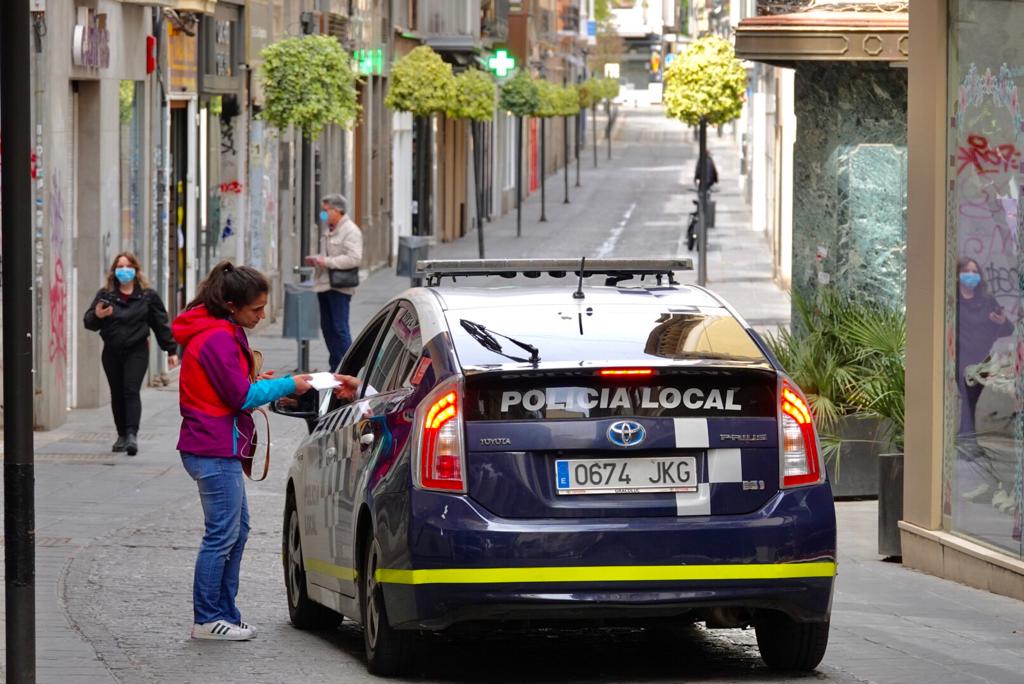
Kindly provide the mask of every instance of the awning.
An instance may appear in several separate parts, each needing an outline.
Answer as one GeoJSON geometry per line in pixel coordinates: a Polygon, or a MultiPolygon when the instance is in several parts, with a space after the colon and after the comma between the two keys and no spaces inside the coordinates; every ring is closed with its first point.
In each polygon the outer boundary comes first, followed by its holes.
{"type": "Polygon", "coordinates": [[[857,61],[906,62],[909,52],[909,14],[905,11],[841,11],[818,10],[813,11],[753,17],[742,20],[736,30],[736,54],[738,58],[791,67],[793,62],[808,61],[857,61]]]}

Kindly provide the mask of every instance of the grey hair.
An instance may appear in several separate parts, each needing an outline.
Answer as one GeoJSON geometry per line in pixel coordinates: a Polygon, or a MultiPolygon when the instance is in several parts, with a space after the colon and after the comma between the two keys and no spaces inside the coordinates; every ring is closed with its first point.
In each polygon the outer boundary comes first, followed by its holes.
{"type": "Polygon", "coordinates": [[[322,198],[321,202],[338,211],[343,214],[347,214],[347,200],[342,194],[328,194],[322,198]]]}

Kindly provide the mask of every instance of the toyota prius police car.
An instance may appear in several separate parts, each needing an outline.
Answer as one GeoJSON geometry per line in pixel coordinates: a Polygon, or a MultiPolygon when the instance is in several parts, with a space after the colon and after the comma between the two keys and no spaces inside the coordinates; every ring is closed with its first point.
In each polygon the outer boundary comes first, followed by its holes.
{"type": "Polygon", "coordinates": [[[690,267],[687,260],[493,260],[419,263],[428,286],[410,289],[384,306],[356,339],[338,371],[361,379],[357,398],[345,403],[326,393],[318,405],[282,401],[274,410],[307,418],[311,433],[297,451],[287,479],[283,558],[291,621],[299,628],[330,628],[344,616],[363,625],[369,670],[383,675],[407,668],[423,632],[524,622],[704,621],[708,627],[753,627],[764,663],[777,669],[814,669],[826,650],[836,563],[836,528],[833,502],[807,400],[758,337],[730,306],[708,290],[676,283],[672,272],[690,267]]]}

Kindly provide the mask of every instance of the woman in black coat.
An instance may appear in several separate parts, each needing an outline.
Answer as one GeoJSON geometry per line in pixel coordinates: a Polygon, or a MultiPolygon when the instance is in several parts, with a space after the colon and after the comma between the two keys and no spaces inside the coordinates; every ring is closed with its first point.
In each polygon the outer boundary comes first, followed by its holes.
{"type": "Polygon", "coordinates": [[[115,257],[107,276],[106,286],[98,292],[84,317],[85,329],[99,332],[103,340],[102,364],[110,386],[111,406],[118,437],[112,448],[114,452],[126,451],[131,456],[138,452],[137,436],[141,415],[140,389],[148,366],[148,343],[150,329],[155,333],[159,347],[169,354],[168,363],[172,369],[178,364],[177,346],[173,339],[165,307],[156,291],[150,289],[136,257],[131,252],[123,252],[115,257]]]}

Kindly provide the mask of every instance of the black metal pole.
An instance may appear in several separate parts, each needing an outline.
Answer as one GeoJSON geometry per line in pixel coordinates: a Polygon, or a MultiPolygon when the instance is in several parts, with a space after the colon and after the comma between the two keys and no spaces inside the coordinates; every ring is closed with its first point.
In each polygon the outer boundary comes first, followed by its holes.
{"type": "Polygon", "coordinates": [[[483,193],[481,187],[481,183],[482,151],[479,147],[479,140],[481,136],[478,134],[478,130],[481,125],[478,121],[470,121],[473,148],[474,176],[474,185],[476,197],[476,209],[478,240],[478,250],[479,258],[485,258],[485,248],[483,230],[483,193]]]}
{"type": "Polygon", "coordinates": [[[707,202],[708,169],[707,158],[707,119],[702,116],[699,128],[699,153],[698,157],[699,167],[698,207],[699,217],[699,250],[698,285],[703,286],[707,284],[707,260],[708,255],[706,214],[707,202]]]}
{"type": "Polygon", "coordinates": [[[547,116],[540,118],[540,138],[541,146],[539,167],[541,198],[541,211],[540,222],[546,222],[546,199],[545,188],[546,166],[546,124],[547,116]]]}
{"type": "Polygon", "coordinates": [[[522,116],[517,116],[516,161],[516,222],[517,238],[521,236],[521,206],[522,194],[521,190],[522,180],[522,138],[523,134],[522,130],[523,126],[522,116]]]}
{"type": "Polygon", "coordinates": [[[607,151],[607,156],[608,160],[612,160],[612,144],[611,137],[612,125],[611,102],[608,100],[605,101],[605,109],[607,118],[606,129],[607,151]]]}
{"type": "Polygon", "coordinates": [[[593,144],[593,155],[594,167],[596,168],[598,164],[598,154],[597,149],[598,137],[596,122],[597,124],[596,118],[597,106],[595,102],[591,109],[592,117],[591,127],[593,132],[592,136],[593,144]]]}
{"type": "Polygon", "coordinates": [[[570,164],[569,149],[569,117],[563,115],[563,143],[564,171],[564,198],[563,203],[566,204],[570,203],[569,196],[569,168],[570,164]]]}
{"type": "Polygon", "coordinates": [[[36,681],[34,461],[33,413],[32,380],[33,359],[32,320],[33,305],[32,274],[33,261],[32,244],[30,157],[31,152],[30,17],[28,0],[6,0],[3,4],[1,24],[5,27],[0,54],[0,129],[5,146],[2,173],[2,277],[4,386],[4,486],[6,677],[11,684],[31,683],[36,681]]]}
{"type": "Polygon", "coordinates": [[[576,187],[581,187],[580,174],[580,136],[582,129],[582,122],[583,120],[581,114],[583,110],[582,110],[576,114],[576,128],[574,138],[574,143],[576,163],[576,187]]]}
{"type": "MultiPolygon", "coordinates": [[[[311,203],[311,141],[305,133],[300,131],[301,139],[301,166],[300,181],[301,185],[300,198],[300,255],[299,264],[300,282],[307,282],[309,277],[309,271],[303,268],[305,256],[310,254],[310,214],[312,210],[311,203]]],[[[299,355],[297,372],[306,372],[310,366],[310,345],[309,340],[299,340],[299,355]]]]}

